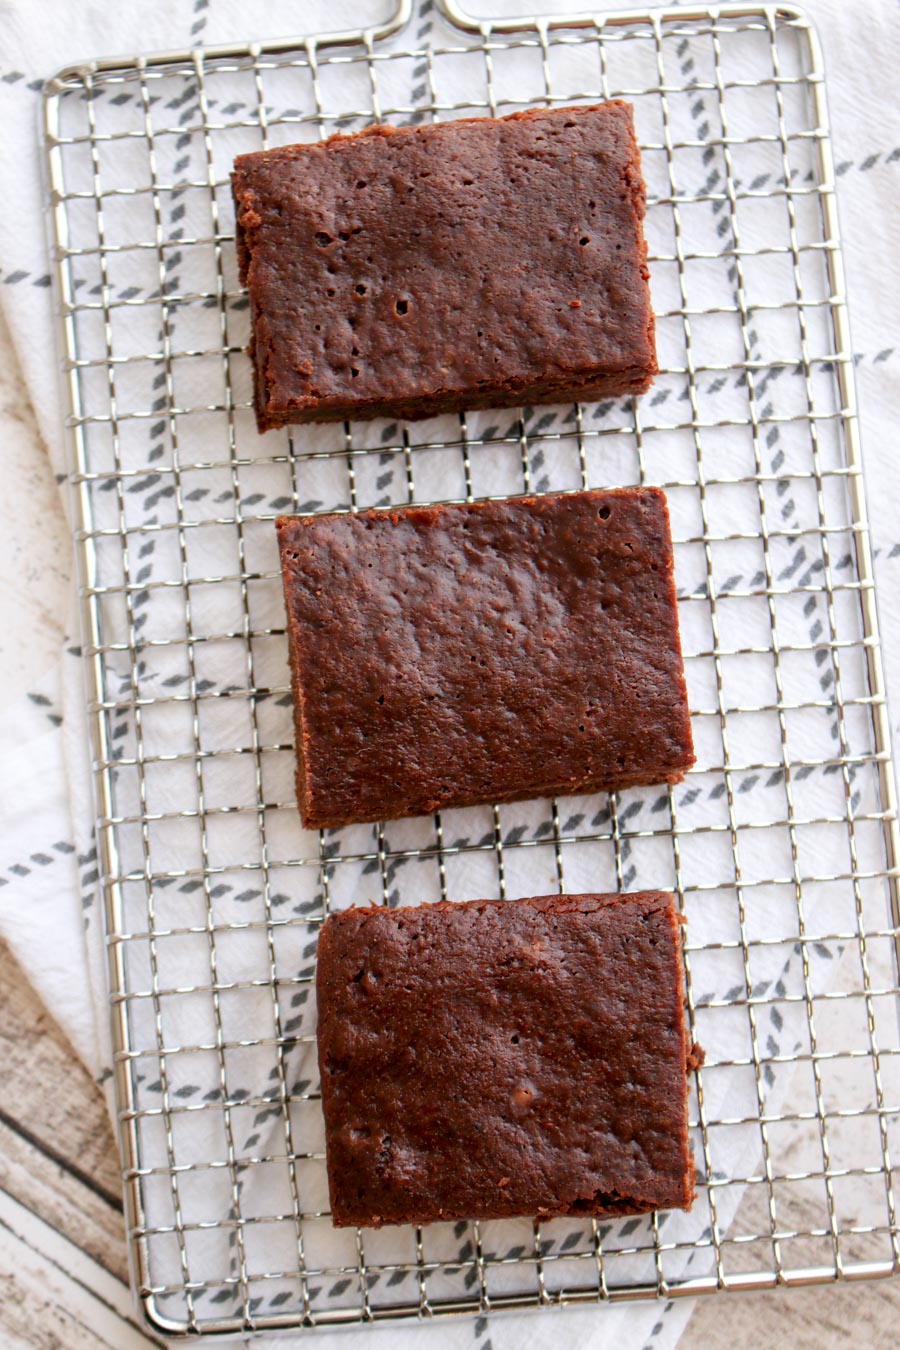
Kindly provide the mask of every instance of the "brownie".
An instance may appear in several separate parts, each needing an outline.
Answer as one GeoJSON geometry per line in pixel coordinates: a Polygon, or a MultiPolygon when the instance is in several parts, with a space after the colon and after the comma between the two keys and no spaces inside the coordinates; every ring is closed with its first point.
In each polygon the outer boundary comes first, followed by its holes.
{"type": "Polygon", "coordinates": [[[446,902],[410,908],[358,907],[329,917],[319,937],[317,969],[318,1043],[332,1219],[338,1227],[513,1216],[615,1215],[691,1206],[695,1177],[687,1130],[687,1071],[702,1059],[684,1028],[680,920],[671,894],[653,891],[636,894],[549,896],[511,901],[446,902]]]}
{"type": "Polygon", "coordinates": [[[633,488],[279,519],[276,523],[281,552],[294,701],[298,802],[304,824],[313,828],[430,813],[440,808],[678,781],[694,759],[680,648],[667,505],[659,489],[633,488]]]}
{"type": "Polygon", "coordinates": [[[519,405],[644,392],[657,372],[643,225],[645,194],[630,105],[616,101],[589,107],[558,108],[399,129],[375,125],[361,133],[239,156],[232,175],[239,271],[250,298],[257,420],[260,432],[287,423],[382,416],[416,418],[467,408],[519,405]]]}

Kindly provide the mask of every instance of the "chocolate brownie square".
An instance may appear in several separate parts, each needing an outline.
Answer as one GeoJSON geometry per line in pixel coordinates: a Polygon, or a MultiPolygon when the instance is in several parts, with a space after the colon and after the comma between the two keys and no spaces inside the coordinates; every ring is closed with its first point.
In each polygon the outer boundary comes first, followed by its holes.
{"type": "Polygon", "coordinates": [[[436,904],[410,908],[359,907],[329,917],[318,940],[318,1042],[332,1218],[337,1227],[512,1216],[619,1215],[692,1205],[695,1175],[688,1139],[687,1073],[703,1057],[684,1029],[680,921],[671,895],[656,891],[634,894],[553,896],[519,900],[436,904]]]}
{"type": "Polygon", "coordinates": [[[694,761],[680,646],[666,497],[656,488],[633,488],[278,519],[294,700],[298,805],[308,828],[425,814],[447,807],[677,782],[694,761]]]}
{"type": "Polygon", "coordinates": [[[377,125],[357,134],[239,156],[232,174],[239,269],[250,298],[256,410],[260,432],[286,423],[381,416],[419,418],[445,411],[642,393],[657,371],[643,227],[645,193],[630,104],[615,101],[589,107],[547,109],[398,129],[377,125]]]}

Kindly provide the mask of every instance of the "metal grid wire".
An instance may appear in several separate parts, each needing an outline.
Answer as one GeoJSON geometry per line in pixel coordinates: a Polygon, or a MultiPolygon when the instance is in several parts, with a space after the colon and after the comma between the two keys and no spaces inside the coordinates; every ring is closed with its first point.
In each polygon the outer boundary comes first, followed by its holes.
{"type": "Polygon", "coordinates": [[[334,1323],[891,1274],[900,1260],[890,1154],[898,1152],[895,810],[863,499],[821,60],[802,14],[774,5],[494,24],[469,22],[448,2],[403,46],[407,4],[378,32],[79,66],[48,83],[46,126],[75,493],[128,1230],[137,1293],[155,1329],[210,1331],[334,1323]],[[274,515],[637,482],[659,483],[669,495],[697,766],[678,787],[464,811],[313,835],[301,830],[293,799],[290,703],[274,515]],[[316,934],[329,910],[379,895],[386,904],[640,886],[671,886],[688,920],[685,953],[691,1030],[708,1052],[690,1106],[700,1189],[693,1213],[627,1220],[477,1223],[351,1233],[328,1222],[312,996],[316,934]],[[399,123],[614,97],[633,101],[648,190],[647,230],[661,373],[648,397],[565,408],[256,433],[250,406],[247,306],[236,279],[228,172],[234,154],[385,120],[399,123]]]}

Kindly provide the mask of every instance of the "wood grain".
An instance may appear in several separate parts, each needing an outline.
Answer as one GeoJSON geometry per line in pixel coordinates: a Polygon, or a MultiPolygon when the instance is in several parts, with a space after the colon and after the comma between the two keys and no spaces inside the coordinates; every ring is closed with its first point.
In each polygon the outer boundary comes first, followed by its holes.
{"type": "Polygon", "coordinates": [[[58,1347],[73,1350],[96,1346],[108,1346],[115,1350],[143,1350],[151,1343],[137,1324],[128,1288],[120,1280],[109,1274],[78,1247],[0,1189],[0,1267],[6,1275],[0,1285],[0,1342],[3,1346],[58,1347]]]}
{"type": "Polygon", "coordinates": [[[6,945],[0,942],[0,1058],[4,1066],[4,1091],[0,1114],[0,1285],[0,1344],[47,1350],[79,1350],[108,1345],[120,1350],[152,1344],[137,1325],[129,1290],[117,1151],[104,1097],[29,984],[6,945]]]}
{"type": "Polygon", "coordinates": [[[102,1094],[78,1059],[53,1019],[46,1013],[5,944],[0,946],[0,1052],[5,1068],[6,1089],[0,1111],[0,1187],[79,1245],[120,1279],[127,1280],[118,1157],[111,1125],[102,1094]]]}

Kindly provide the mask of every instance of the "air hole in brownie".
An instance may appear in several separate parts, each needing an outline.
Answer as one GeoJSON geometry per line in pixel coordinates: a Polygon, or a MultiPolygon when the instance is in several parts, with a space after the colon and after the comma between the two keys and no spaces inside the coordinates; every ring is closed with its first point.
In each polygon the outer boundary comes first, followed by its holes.
{"type": "Polygon", "coordinates": [[[385,700],[384,695],[382,694],[378,696],[377,701],[379,705],[383,705],[385,700]]]}
{"type": "Polygon", "coordinates": [[[314,331],[319,332],[321,331],[321,325],[317,324],[315,325],[314,326],[314,331]]]}
{"type": "Polygon", "coordinates": [[[323,231],[319,231],[314,236],[316,244],[320,247],[325,247],[332,242],[332,237],[327,233],[323,231]]]}
{"type": "Polygon", "coordinates": [[[604,506],[599,509],[598,514],[601,519],[608,519],[611,513],[609,506],[604,506]]]}
{"type": "Polygon", "coordinates": [[[364,969],[360,969],[353,977],[353,983],[359,983],[362,979],[365,973],[364,969]]]}
{"type": "Polygon", "coordinates": [[[367,289],[366,285],[362,283],[358,283],[355,287],[356,294],[362,296],[363,296],[367,293],[367,289]]]}
{"type": "Polygon", "coordinates": [[[359,349],[354,345],[351,349],[351,355],[355,356],[359,355],[359,349]]]}
{"type": "Polygon", "coordinates": [[[517,1033],[510,1038],[510,1044],[518,1044],[520,1039],[519,1034],[517,1033]]]}
{"type": "Polygon", "coordinates": [[[345,242],[349,241],[350,237],[349,232],[345,231],[340,231],[338,236],[341,241],[345,242]]]}
{"type": "Polygon", "coordinates": [[[396,303],[395,308],[398,315],[405,315],[408,311],[408,301],[404,299],[399,299],[396,303]]]}
{"type": "Polygon", "coordinates": [[[351,378],[357,378],[360,372],[357,367],[351,366],[350,368],[351,378]]]}
{"type": "Polygon", "coordinates": [[[359,190],[364,189],[367,185],[367,180],[361,179],[356,181],[356,188],[359,190]]]}
{"type": "Polygon", "coordinates": [[[580,238],[579,243],[582,247],[587,245],[590,241],[590,237],[585,235],[580,238]]]}
{"type": "Polygon", "coordinates": [[[334,297],[336,293],[333,288],[328,288],[326,291],[326,295],[330,298],[334,297]]]}

